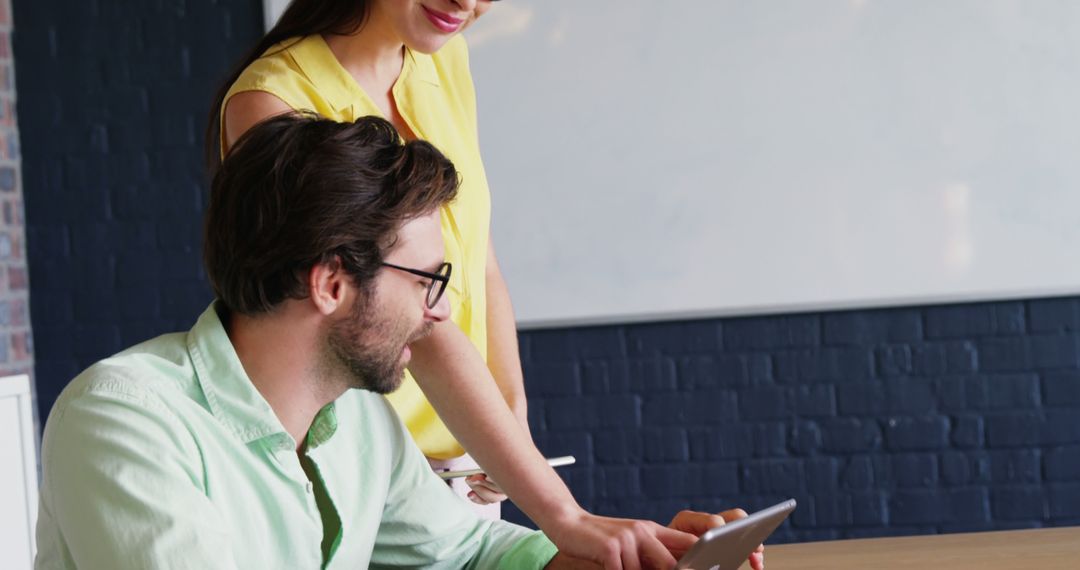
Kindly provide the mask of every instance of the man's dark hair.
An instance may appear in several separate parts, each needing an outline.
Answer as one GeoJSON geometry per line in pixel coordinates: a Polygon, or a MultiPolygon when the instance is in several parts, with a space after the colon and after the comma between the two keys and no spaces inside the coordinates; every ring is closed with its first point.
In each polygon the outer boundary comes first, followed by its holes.
{"type": "Polygon", "coordinates": [[[313,265],[338,260],[362,289],[375,274],[395,239],[400,224],[433,211],[455,197],[459,180],[453,164],[432,145],[423,141],[402,142],[392,124],[377,117],[364,117],[353,123],[340,123],[307,114],[292,113],[268,119],[251,128],[235,144],[214,175],[204,227],[204,262],[213,291],[231,311],[251,315],[267,312],[286,299],[300,299],[308,297],[307,275],[313,265]]]}

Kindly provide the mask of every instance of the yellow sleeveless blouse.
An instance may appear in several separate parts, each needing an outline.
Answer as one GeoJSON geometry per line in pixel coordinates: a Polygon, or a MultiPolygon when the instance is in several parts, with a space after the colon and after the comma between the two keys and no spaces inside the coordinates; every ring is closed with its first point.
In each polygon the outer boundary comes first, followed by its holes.
{"type": "MultiPolygon", "coordinates": [[[[478,145],[475,96],[464,38],[456,36],[434,55],[428,55],[406,50],[402,72],[392,90],[398,111],[416,136],[432,143],[453,162],[462,180],[456,200],[441,209],[441,224],[447,259],[454,267],[447,294],[451,307],[451,319],[463,330],[486,361],[487,343],[485,275],[490,221],[490,195],[478,145]]],[[[336,121],[353,121],[367,115],[381,116],[381,111],[339,63],[320,34],[285,41],[270,49],[246,69],[226,94],[225,103],[238,92],[261,91],[273,94],[295,110],[309,110],[336,121]]],[[[412,377],[408,373],[401,388],[387,397],[426,456],[445,460],[462,455],[463,450],[436,413],[412,377]]]]}

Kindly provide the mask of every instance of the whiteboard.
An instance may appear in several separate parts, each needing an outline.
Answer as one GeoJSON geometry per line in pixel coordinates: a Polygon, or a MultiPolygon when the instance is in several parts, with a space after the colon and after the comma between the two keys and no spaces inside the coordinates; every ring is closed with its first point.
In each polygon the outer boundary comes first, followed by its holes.
{"type": "Polygon", "coordinates": [[[1057,295],[1080,292],[1080,2],[1069,0],[686,0],[676,3],[550,0],[498,3],[467,32],[478,95],[481,144],[493,197],[493,237],[521,327],[529,327],[1057,295]]]}

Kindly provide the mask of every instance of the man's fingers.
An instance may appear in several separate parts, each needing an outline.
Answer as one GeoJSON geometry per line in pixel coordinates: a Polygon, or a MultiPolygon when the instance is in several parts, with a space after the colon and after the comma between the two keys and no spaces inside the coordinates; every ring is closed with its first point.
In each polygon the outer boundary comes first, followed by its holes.
{"type": "Polygon", "coordinates": [[[747,517],[748,515],[746,511],[740,508],[736,508],[718,513],[725,521],[730,522],[743,518],[747,517]]]}
{"type": "Polygon", "coordinates": [[[750,555],[749,560],[752,570],[764,570],[764,554],[760,552],[755,552],[750,555]]]}
{"type": "Polygon", "coordinates": [[[722,526],[727,522],[723,516],[718,514],[712,514],[690,511],[680,511],[673,519],[669,526],[674,529],[692,534],[697,537],[700,536],[710,529],[715,527],[722,526]]]}

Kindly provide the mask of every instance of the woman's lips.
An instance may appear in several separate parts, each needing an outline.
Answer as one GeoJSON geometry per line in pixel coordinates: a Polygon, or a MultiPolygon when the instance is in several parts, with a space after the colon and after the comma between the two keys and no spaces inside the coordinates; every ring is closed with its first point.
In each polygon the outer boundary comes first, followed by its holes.
{"type": "Polygon", "coordinates": [[[445,33],[452,33],[457,31],[465,20],[451,16],[447,14],[429,9],[426,6],[422,6],[427,17],[432,24],[439,30],[445,33]]]}

